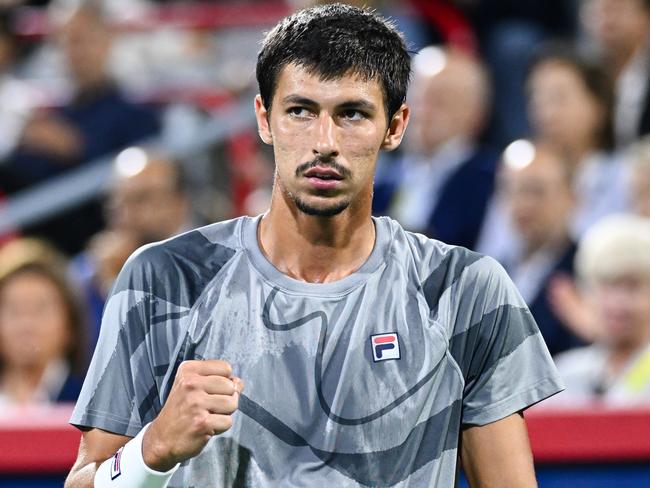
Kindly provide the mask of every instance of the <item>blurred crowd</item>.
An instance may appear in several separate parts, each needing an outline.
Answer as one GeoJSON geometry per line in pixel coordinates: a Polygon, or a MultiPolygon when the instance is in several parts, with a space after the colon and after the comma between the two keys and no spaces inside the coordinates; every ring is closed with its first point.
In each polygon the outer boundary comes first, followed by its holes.
{"type": "MultiPolygon", "coordinates": [[[[650,405],[650,0],[380,0],[362,2],[393,18],[413,50],[413,74],[408,102],[412,109],[411,123],[401,148],[379,158],[373,212],[395,218],[408,229],[495,257],[505,268],[530,307],[568,388],[549,403],[557,407],[602,404],[618,406],[650,405]]],[[[104,301],[125,260],[141,246],[216,220],[265,211],[269,199],[274,167],[270,150],[259,143],[252,116],[255,55],[262,32],[284,14],[316,2],[307,0],[167,2],[143,0],[13,1],[0,2],[0,211],[18,201],[31,206],[29,195],[55,181],[64,182],[97,163],[109,168],[100,190],[88,198],[76,199],[74,185],[53,213],[46,202],[34,202],[36,216],[3,228],[0,238],[0,406],[74,401],[99,332],[104,301]],[[251,111],[243,126],[232,122],[243,112],[251,111]]]]}

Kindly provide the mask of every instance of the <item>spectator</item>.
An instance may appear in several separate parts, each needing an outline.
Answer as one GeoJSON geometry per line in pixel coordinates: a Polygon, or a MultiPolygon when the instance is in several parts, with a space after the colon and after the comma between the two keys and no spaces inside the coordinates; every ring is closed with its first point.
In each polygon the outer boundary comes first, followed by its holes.
{"type": "Polygon", "coordinates": [[[379,169],[375,191],[375,212],[391,214],[410,230],[419,231],[448,243],[473,248],[484,214],[485,205],[492,192],[498,154],[482,146],[478,140],[488,113],[489,84],[485,71],[477,59],[457,51],[430,47],[423,50],[413,61],[414,73],[410,102],[413,112],[403,156],[379,169]]]}
{"type": "Polygon", "coordinates": [[[74,293],[66,278],[64,260],[56,251],[40,241],[19,239],[4,246],[0,251],[0,405],[33,404],[75,400],[80,389],[84,371],[86,347],[80,310],[74,293]]]}
{"type": "MultiPolygon", "coordinates": [[[[589,306],[583,299],[574,281],[568,276],[558,276],[551,282],[549,291],[552,305],[555,311],[570,328],[587,340],[592,338],[594,329],[592,313],[589,306]]],[[[632,206],[635,213],[646,218],[650,218],[650,139],[646,138],[634,145],[630,151],[632,198],[632,206]]]]}
{"type": "Polygon", "coordinates": [[[575,53],[565,46],[551,47],[539,56],[531,70],[528,83],[530,104],[530,115],[536,138],[563,151],[572,166],[577,203],[571,227],[573,237],[577,239],[594,223],[607,214],[627,210],[629,206],[629,184],[625,166],[619,157],[613,154],[612,110],[613,94],[607,74],[601,65],[575,53]]]}
{"type": "Polygon", "coordinates": [[[594,311],[597,336],[594,345],[566,352],[556,358],[557,366],[568,388],[556,400],[571,404],[600,400],[610,405],[625,406],[650,403],[650,290],[650,219],[630,215],[616,215],[604,219],[589,230],[580,243],[576,262],[578,273],[583,285],[589,307],[594,311]]]}
{"type": "Polygon", "coordinates": [[[478,36],[482,53],[490,69],[494,86],[494,108],[489,126],[489,139],[501,147],[516,139],[530,136],[530,129],[526,116],[526,103],[525,84],[526,72],[536,49],[541,45],[556,37],[566,38],[573,35],[576,31],[577,11],[574,0],[466,0],[456,2],[466,10],[472,21],[478,36]]]}
{"type": "Polygon", "coordinates": [[[616,97],[614,121],[616,143],[620,147],[624,147],[635,141],[639,136],[650,133],[650,0],[584,0],[582,6],[585,29],[591,41],[595,43],[597,49],[602,54],[604,62],[616,84],[616,97]]]}
{"type": "Polygon", "coordinates": [[[573,276],[573,263],[576,247],[569,234],[569,227],[574,202],[570,166],[564,161],[561,153],[550,147],[530,144],[532,151],[526,154],[507,152],[500,175],[500,188],[517,235],[522,244],[520,252],[502,263],[527,303],[552,355],[580,344],[580,340],[571,332],[554,312],[549,301],[548,291],[549,285],[557,274],[573,276]]]}
{"type": "Polygon", "coordinates": [[[115,175],[108,198],[108,227],[93,237],[86,250],[75,257],[72,262],[72,272],[84,291],[91,316],[91,347],[96,342],[105,300],[115,278],[127,259],[139,246],[168,238],[197,226],[190,211],[189,196],[180,166],[166,156],[139,148],[133,147],[125,150],[117,156],[115,164],[115,175]]]}
{"type": "MultiPolygon", "coordinates": [[[[60,108],[36,113],[24,128],[18,149],[8,158],[6,179],[9,183],[9,190],[15,191],[63,172],[70,168],[90,161],[98,157],[120,149],[155,133],[158,129],[157,117],[152,110],[138,106],[127,100],[110,77],[107,66],[111,43],[111,31],[95,3],[85,2],[59,29],[57,34],[75,90],[69,103],[60,108]]],[[[77,252],[82,246],[86,239],[102,227],[101,209],[99,203],[95,203],[71,214],[67,214],[35,229],[33,233],[45,235],[67,252],[77,252]]]]}
{"type": "Polygon", "coordinates": [[[632,170],[632,197],[634,212],[640,215],[650,219],[650,137],[646,137],[633,147],[631,160],[632,170]]]}

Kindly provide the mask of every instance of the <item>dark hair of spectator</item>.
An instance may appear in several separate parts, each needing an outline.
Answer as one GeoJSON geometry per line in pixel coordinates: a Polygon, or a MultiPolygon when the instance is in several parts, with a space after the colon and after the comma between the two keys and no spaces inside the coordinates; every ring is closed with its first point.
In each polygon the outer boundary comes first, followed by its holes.
{"type": "Polygon", "coordinates": [[[615,146],[614,123],[614,90],[612,80],[604,66],[597,59],[581,54],[570,43],[558,42],[544,46],[534,57],[528,71],[528,79],[534,70],[543,64],[550,62],[557,62],[565,65],[572,69],[580,78],[589,92],[603,108],[603,120],[596,141],[598,149],[611,150],[615,146]]]}
{"type": "Polygon", "coordinates": [[[403,38],[393,25],[371,11],[340,4],[331,4],[302,10],[286,18],[267,34],[258,57],[256,72],[261,97],[265,107],[270,111],[279,73],[286,65],[294,63],[319,76],[324,80],[331,80],[353,73],[365,80],[378,80],[382,87],[387,115],[390,119],[397,111],[405,99],[410,73],[410,58],[403,38]]]}
{"type": "MultiPolygon", "coordinates": [[[[0,260],[0,290],[10,282],[15,277],[26,274],[36,274],[50,281],[57,289],[64,304],[67,321],[72,337],[64,356],[73,373],[82,374],[86,368],[87,338],[85,316],[76,291],[71,285],[66,273],[65,260],[56,250],[47,244],[33,239],[21,239],[5,246],[8,247],[15,246],[8,258],[0,260]]],[[[4,366],[0,357],[0,372],[4,366]]]]}

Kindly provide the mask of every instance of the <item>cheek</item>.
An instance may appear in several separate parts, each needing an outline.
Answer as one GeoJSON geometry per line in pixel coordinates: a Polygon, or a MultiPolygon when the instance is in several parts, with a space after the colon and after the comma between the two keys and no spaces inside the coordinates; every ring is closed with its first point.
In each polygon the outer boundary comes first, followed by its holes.
{"type": "Polygon", "coordinates": [[[58,310],[52,313],[51,317],[46,321],[40,329],[42,339],[44,344],[48,344],[48,349],[57,354],[63,352],[71,339],[68,327],[68,321],[64,310],[58,310]]]}

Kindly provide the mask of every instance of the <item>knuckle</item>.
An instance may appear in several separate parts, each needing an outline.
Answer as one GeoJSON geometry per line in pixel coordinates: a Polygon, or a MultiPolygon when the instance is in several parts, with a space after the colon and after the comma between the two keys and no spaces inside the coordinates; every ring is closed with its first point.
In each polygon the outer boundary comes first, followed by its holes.
{"type": "Polygon", "coordinates": [[[229,362],[228,362],[224,360],[216,360],[216,364],[223,370],[224,374],[224,375],[228,376],[232,375],[232,367],[229,362]]]}
{"type": "Polygon", "coordinates": [[[230,379],[223,377],[219,378],[219,387],[223,392],[223,394],[231,395],[236,391],[235,386],[235,385],[230,379]]]}
{"type": "Polygon", "coordinates": [[[193,375],[191,376],[184,376],[180,378],[179,382],[179,386],[180,386],[185,390],[189,390],[189,391],[193,390],[197,388],[197,380],[193,375]]]}
{"type": "Polygon", "coordinates": [[[191,371],[193,366],[193,361],[189,360],[184,360],[186,361],[182,361],[178,368],[177,373],[177,375],[191,371]]]}
{"type": "Polygon", "coordinates": [[[238,406],[238,399],[234,396],[230,396],[225,399],[224,404],[224,413],[228,414],[232,414],[233,413],[237,410],[238,406]]]}
{"type": "Polygon", "coordinates": [[[204,412],[200,414],[196,414],[193,419],[192,423],[195,431],[202,433],[209,430],[209,426],[208,417],[204,412]]]}

